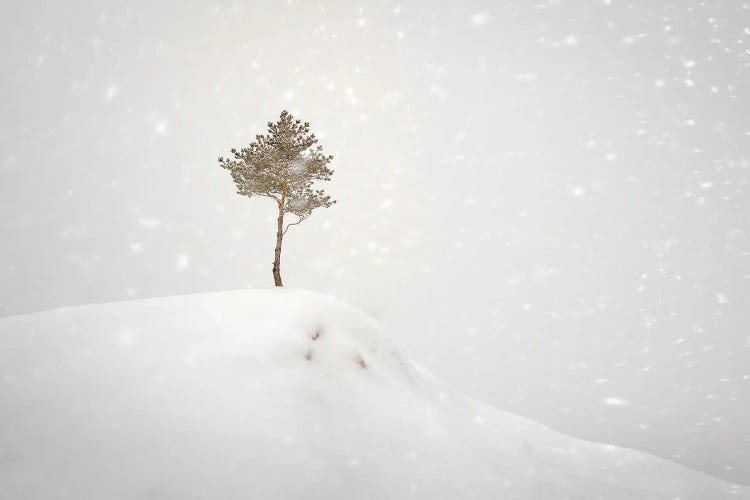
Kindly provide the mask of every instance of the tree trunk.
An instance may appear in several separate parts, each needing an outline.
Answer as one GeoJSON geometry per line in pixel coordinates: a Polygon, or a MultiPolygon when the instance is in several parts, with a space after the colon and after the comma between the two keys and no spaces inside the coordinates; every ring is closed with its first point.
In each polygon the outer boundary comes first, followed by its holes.
{"type": "Polygon", "coordinates": [[[273,274],[275,286],[279,287],[283,286],[280,270],[280,266],[283,232],[283,224],[284,214],[283,199],[279,209],[279,213],[277,225],[277,232],[275,252],[273,267],[273,274]]]}

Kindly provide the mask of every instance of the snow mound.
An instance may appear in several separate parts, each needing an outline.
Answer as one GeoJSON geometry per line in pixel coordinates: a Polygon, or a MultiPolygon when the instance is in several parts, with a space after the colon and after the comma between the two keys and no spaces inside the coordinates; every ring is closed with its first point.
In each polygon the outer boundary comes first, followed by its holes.
{"type": "Polygon", "coordinates": [[[400,499],[404,498],[435,499],[697,499],[750,498],[748,488],[731,484],[643,453],[574,439],[533,422],[478,403],[449,390],[427,373],[401,357],[383,337],[378,323],[360,311],[317,293],[286,289],[224,292],[78,307],[0,319],[0,498],[17,499],[400,499]]]}

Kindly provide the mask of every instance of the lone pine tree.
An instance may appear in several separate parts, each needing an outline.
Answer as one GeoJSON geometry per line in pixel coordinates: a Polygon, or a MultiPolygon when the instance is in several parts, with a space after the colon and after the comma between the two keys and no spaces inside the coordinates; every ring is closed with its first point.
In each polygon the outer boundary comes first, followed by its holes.
{"type": "Polygon", "coordinates": [[[283,238],[289,228],[300,223],[309,217],[314,209],[321,207],[327,208],[336,203],[322,190],[313,188],[314,181],[329,181],[333,171],[327,167],[334,157],[324,154],[314,134],[310,133],[309,123],[296,119],[286,111],[282,111],[277,122],[268,122],[268,135],[257,135],[254,141],[244,148],[231,150],[232,158],[220,157],[218,161],[222,168],[229,170],[236,185],[238,194],[249,197],[260,196],[273,199],[278,207],[276,242],[272,272],[276,286],[283,286],[280,267],[283,238]],[[292,213],[298,219],[285,224],[286,213],[292,213]]]}

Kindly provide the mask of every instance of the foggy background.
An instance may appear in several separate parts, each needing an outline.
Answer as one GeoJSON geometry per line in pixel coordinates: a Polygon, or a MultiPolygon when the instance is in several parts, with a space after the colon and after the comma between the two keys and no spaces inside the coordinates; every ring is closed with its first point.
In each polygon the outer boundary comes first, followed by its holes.
{"type": "Polygon", "coordinates": [[[245,145],[285,108],[309,123],[333,159],[334,178],[325,188],[339,203],[288,231],[281,268],[286,285],[332,293],[380,319],[404,353],[468,395],[580,437],[640,449],[734,481],[750,483],[750,48],[750,3],[741,1],[570,0],[478,2],[330,2],[306,2],[112,2],[4,2],[0,10],[0,315],[12,315],[60,306],[237,288],[270,286],[276,216],[271,200],[240,198],[216,158],[245,145]]]}

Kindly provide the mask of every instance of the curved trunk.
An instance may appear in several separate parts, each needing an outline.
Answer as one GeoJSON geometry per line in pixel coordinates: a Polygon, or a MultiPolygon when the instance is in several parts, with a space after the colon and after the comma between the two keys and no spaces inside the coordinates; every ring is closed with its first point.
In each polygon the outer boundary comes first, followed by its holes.
{"type": "Polygon", "coordinates": [[[281,278],[280,267],[281,254],[283,235],[283,225],[284,213],[283,198],[279,208],[279,214],[277,224],[277,233],[273,267],[273,274],[275,286],[280,287],[284,285],[281,278]]]}

